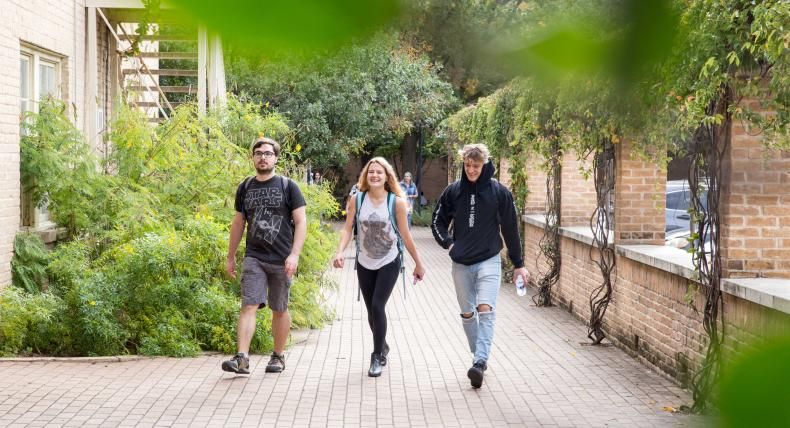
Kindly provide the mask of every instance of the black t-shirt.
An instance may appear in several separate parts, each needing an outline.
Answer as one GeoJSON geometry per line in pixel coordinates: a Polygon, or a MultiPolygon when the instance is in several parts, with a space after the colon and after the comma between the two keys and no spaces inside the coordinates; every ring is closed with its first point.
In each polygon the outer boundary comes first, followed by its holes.
{"type": "Polygon", "coordinates": [[[244,215],[247,223],[246,251],[244,256],[253,257],[265,262],[282,265],[291,251],[294,237],[294,227],[292,223],[292,211],[306,205],[305,199],[295,182],[276,175],[264,182],[260,182],[256,178],[246,179],[238,186],[235,201],[235,209],[244,215]]]}

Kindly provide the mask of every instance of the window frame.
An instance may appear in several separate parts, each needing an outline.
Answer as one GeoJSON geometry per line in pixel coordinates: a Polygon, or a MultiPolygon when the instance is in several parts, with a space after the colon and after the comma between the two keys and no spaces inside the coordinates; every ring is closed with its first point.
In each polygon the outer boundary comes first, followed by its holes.
{"type": "MultiPolygon", "coordinates": [[[[40,100],[45,91],[41,88],[42,67],[51,67],[54,80],[51,93],[46,94],[62,100],[62,93],[61,88],[64,80],[62,75],[63,57],[23,43],[20,47],[20,138],[24,131],[22,125],[25,113],[30,112],[37,113],[39,110],[40,100]],[[23,80],[21,63],[23,59],[27,59],[28,63],[27,76],[23,80]],[[29,97],[23,98],[23,90],[29,97]],[[23,83],[27,83],[27,88],[23,88],[23,83]]],[[[29,230],[38,231],[49,229],[57,225],[51,221],[47,206],[39,207],[34,204],[30,195],[25,194],[20,181],[20,226],[29,230]]]]}

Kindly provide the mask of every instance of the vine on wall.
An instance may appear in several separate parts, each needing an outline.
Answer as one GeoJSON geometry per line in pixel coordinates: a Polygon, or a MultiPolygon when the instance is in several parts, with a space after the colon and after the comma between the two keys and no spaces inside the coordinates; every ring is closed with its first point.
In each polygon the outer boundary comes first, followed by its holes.
{"type": "Polygon", "coordinates": [[[593,244],[590,250],[590,259],[599,267],[602,277],[602,283],[591,292],[590,299],[590,308],[591,314],[588,329],[588,337],[592,340],[594,345],[599,345],[606,336],[603,330],[603,322],[605,314],[612,296],[613,286],[613,278],[612,273],[616,265],[614,249],[609,240],[609,233],[612,228],[612,219],[610,209],[615,176],[615,155],[614,146],[611,140],[607,138],[603,142],[603,148],[595,156],[593,164],[593,171],[597,204],[590,220],[590,225],[593,235],[593,244]],[[593,256],[593,251],[597,252],[597,258],[593,256]]]}
{"type": "Polygon", "coordinates": [[[545,258],[547,266],[545,270],[540,272],[540,278],[538,282],[538,292],[532,298],[536,306],[543,307],[553,306],[551,299],[551,289],[559,280],[561,264],[560,239],[559,230],[561,223],[561,166],[562,154],[559,139],[554,138],[549,145],[549,157],[546,163],[547,174],[546,179],[546,201],[544,233],[539,243],[540,254],[545,258]]]}

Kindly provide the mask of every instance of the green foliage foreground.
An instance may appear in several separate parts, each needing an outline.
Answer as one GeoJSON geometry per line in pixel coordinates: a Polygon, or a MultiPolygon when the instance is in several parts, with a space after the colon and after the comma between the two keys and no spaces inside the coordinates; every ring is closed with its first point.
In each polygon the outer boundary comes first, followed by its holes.
{"type": "MultiPolygon", "coordinates": [[[[71,239],[49,252],[31,235],[19,235],[14,262],[14,286],[0,290],[0,354],[103,355],[134,353],[150,355],[191,356],[205,349],[235,353],[235,334],[239,308],[239,284],[223,272],[236,184],[252,172],[248,154],[249,138],[238,138],[256,133],[274,137],[285,142],[279,172],[294,168],[299,152],[290,149],[291,132],[278,115],[258,116],[259,107],[240,104],[231,98],[228,108],[200,117],[192,105],[180,109],[166,122],[153,129],[138,113],[122,109],[112,127],[113,150],[103,160],[93,155],[66,116],[63,104],[52,101],[42,103],[39,113],[26,118],[22,149],[22,183],[38,202],[47,202],[53,219],[66,229],[71,239]]],[[[321,287],[330,286],[323,274],[336,241],[333,232],[315,219],[335,213],[337,206],[330,194],[320,186],[302,186],[308,203],[308,235],[291,293],[293,324],[298,327],[319,327],[327,315],[321,305],[321,287]]],[[[251,350],[264,353],[271,349],[270,311],[261,311],[251,350]]]]}

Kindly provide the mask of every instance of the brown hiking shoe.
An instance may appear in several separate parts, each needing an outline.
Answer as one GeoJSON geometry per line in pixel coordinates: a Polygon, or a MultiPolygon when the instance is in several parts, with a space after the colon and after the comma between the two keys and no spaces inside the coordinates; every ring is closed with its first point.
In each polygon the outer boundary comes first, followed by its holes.
{"type": "Polygon", "coordinates": [[[228,372],[234,372],[240,374],[249,374],[249,358],[245,357],[243,353],[238,353],[229,360],[224,361],[222,364],[222,370],[228,372]]]}
{"type": "Polygon", "coordinates": [[[283,371],[285,367],[284,358],[284,354],[280,354],[273,352],[265,370],[268,373],[279,373],[283,371]]]}

